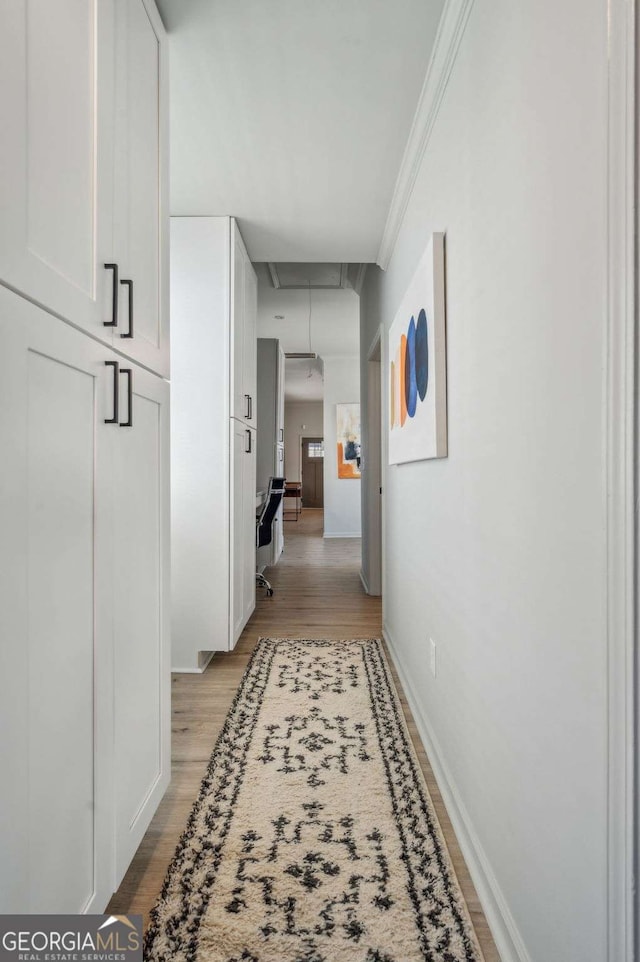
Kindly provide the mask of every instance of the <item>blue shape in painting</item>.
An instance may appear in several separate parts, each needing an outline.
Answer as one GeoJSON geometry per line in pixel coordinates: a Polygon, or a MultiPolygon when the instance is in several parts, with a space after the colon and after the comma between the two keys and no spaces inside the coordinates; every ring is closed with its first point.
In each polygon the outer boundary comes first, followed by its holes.
{"type": "Polygon", "coordinates": [[[407,341],[405,361],[405,394],[407,413],[409,417],[413,418],[416,414],[417,402],[416,361],[416,327],[414,318],[412,315],[407,334],[407,341]]]}
{"type": "Polygon", "coordinates": [[[427,320],[425,310],[421,309],[419,313],[415,336],[415,378],[417,391],[421,401],[424,401],[427,393],[428,383],[428,341],[427,320]]]}

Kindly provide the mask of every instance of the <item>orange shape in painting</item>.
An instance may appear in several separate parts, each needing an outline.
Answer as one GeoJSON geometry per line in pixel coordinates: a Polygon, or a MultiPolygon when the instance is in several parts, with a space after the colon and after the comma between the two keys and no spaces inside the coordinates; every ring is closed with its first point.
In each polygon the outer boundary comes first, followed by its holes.
{"type": "Polygon", "coordinates": [[[396,400],[395,389],[396,391],[395,382],[395,363],[392,361],[390,365],[390,425],[392,429],[396,421],[396,400]]]}
{"type": "Polygon", "coordinates": [[[400,421],[401,427],[404,426],[407,416],[405,381],[406,354],[407,346],[407,338],[404,333],[401,337],[400,348],[400,354],[398,376],[399,383],[400,421]]]}
{"type": "Polygon", "coordinates": [[[342,442],[337,442],[338,479],[359,479],[361,475],[356,462],[346,462],[344,459],[344,448],[342,442]]]}

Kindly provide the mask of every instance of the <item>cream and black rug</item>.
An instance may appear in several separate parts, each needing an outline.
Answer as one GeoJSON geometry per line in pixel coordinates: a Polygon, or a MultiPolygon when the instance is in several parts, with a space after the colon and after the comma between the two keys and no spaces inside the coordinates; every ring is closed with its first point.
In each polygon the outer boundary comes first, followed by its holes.
{"type": "Polygon", "coordinates": [[[340,642],[262,639],[257,646],[214,751],[198,799],[167,876],[146,937],[144,960],[218,962],[475,962],[482,957],[407,730],[380,641],[373,640],[340,642]]]}

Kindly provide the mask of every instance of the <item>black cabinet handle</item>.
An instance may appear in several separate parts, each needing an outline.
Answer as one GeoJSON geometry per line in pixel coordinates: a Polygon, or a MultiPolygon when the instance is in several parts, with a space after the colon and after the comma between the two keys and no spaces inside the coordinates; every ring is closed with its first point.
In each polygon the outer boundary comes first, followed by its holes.
{"type": "Polygon", "coordinates": [[[129,324],[127,332],[120,334],[121,338],[133,338],[134,334],[134,320],[133,297],[133,281],[129,279],[120,279],[120,284],[128,287],[128,316],[129,324]]]}
{"type": "Polygon", "coordinates": [[[245,417],[246,419],[250,419],[251,415],[251,400],[249,395],[245,394],[244,396],[246,400],[246,410],[245,417]]]}
{"type": "Polygon", "coordinates": [[[284,429],[282,428],[279,429],[280,437],[280,442],[284,442],[284,429]]]}
{"type": "Polygon", "coordinates": [[[252,414],[252,396],[249,396],[249,419],[251,420],[253,415],[252,414]]]}
{"type": "Polygon", "coordinates": [[[116,361],[105,361],[105,365],[113,367],[113,417],[108,419],[104,419],[104,424],[117,424],[119,417],[118,411],[119,409],[119,363],[116,361]]]}
{"type": "Polygon", "coordinates": [[[247,437],[248,445],[245,449],[245,453],[251,453],[252,449],[252,444],[251,431],[250,429],[246,429],[246,433],[247,437]]]}
{"type": "Polygon", "coordinates": [[[119,426],[124,427],[128,427],[133,426],[133,421],[132,417],[133,413],[133,380],[132,369],[128,368],[122,368],[119,374],[126,375],[127,379],[128,419],[127,420],[119,423],[119,426]]]}
{"type": "Polygon", "coordinates": [[[112,282],[112,320],[108,322],[103,322],[103,326],[110,327],[117,327],[118,323],[118,265],[114,263],[104,264],[104,269],[113,271],[112,282]]]}

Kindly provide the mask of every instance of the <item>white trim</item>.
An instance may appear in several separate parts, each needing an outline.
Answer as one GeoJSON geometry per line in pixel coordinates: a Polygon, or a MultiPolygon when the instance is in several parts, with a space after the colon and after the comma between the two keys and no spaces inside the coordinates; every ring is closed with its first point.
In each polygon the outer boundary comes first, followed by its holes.
{"type": "Polygon", "coordinates": [[[635,735],[634,729],[635,665],[634,661],[635,547],[634,505],[635,485],[635,412],[634,408],[636,327],[635,306],[635,84],[635,0],[608,0],[608,144],[607,167],[607,279],[606,380],[604,385],[607,555],[606,589],[607,605],[608,754],[608,798],[607,890],[608,962],[632,962],[635,956],[634,937],[635,814],[634,801],[635,735]]]}
{"type": "Polygon", "coordinates": [[[272,262],[268,262],[267,265],[271,279],[274,289],[280,289],[280,283],[276,264],[272,262]]]}
{"type": "Polygon", "coordinates": [[[530,957],[493,872],[488,858],[474,830],[472,821],[460,797],[439,745],[414,689],[410,672],[405,670],[398,648],[394,646],[388,627],[383,623],[383,636],[398,674],[421,740],[432,768],[458,843],[476,890],[502,962],[532,962],[530,957]]]}
{"type": "Polygon", "coordinates": [[[349,532],[326,532],[326,530],[323,534],[324,539],[339,539],[343,538],[360,539],[361,537],[361,533],[349,532]]]}
{"type": "Polygon", "coordinates": [[[366,274],[368,266],[368,263],[360,263],[358,270],[354,287],[355,292],[360,296],[363,287],[366,274]]]}
{"type": "Polygon", "coordinates": [[[382,340],[384,332],[384,326],[381,324],[378,328],[371,342],[367,355],[367,361],[377,361],[381,363],[382,355],[382,340]],[[374,355],[379,352],[380,356],[374,359],[374,355]]]}
{"type": "Polygon", "coordinates": [[[446,0],[427,70],[426,76],[416,110],[396,182],[377,258],[377,263],[384,271],[388,267],[398,235],[438,113],[471,9],[474,0],[446,0]]]}
{"type": "Polygon", "coordinates": [[[366,594],[368,595],[370,594],[369,589],[364,573],[362,569],[360,569],[359,573],[360,579],[366,594]]]}

